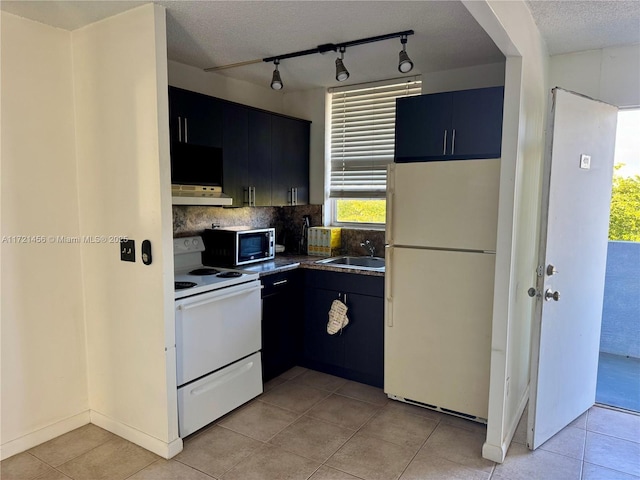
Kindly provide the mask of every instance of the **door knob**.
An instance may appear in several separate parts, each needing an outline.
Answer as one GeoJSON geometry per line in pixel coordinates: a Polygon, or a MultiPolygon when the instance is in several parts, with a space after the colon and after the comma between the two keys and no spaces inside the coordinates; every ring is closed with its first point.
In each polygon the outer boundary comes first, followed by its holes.
{"type": "Polygon", "coordinates": [[[553,264],[549,264],[546,269],[546,272],[548,276],[551,276],[557,273],[559,273],[558,272],[553,264]]]}
{"type": "Polygon", "coordinates": [[[536,288],[532,287],[530,288],[529,288],[527,292],[529,297],[534,297],[539,296],[538,290],[536,288]]]}
{"type": "Polygon", "coordinates": [[[546,289],[544,297],[546,301],[549,301],[553,299],[554,301],[558,301],[560,297],[560,293],[556,290],[555,292],[550,289],[546,289]]]}

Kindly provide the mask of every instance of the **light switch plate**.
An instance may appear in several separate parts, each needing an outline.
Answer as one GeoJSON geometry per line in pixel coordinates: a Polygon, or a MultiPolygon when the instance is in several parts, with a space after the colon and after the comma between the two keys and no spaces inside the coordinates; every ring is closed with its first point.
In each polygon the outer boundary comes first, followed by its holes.
{"type": "Polygon", "coordinates": [[[589,170],[590,168],[591,156],[589,155],[582,154],[580,158],[580,168],[583,169],[589,170]]]}
{"type": "Polygon", "coordinates": [[[126,240],[122,239],[120,242],[120,249],[121,261],[135,262],[135,241],[130,239],[126,240]]]}

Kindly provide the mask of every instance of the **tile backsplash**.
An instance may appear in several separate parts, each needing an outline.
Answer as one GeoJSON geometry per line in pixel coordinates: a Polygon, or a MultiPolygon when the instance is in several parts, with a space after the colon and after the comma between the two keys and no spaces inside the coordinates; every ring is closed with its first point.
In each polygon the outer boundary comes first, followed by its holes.
{"type": "MultiPolygon", "coordinates": [[[[215,224],[221,227],[243,225],[255,228],[275,227],[277,243],[284,245],[287,253],[306,253],[300,246],[304,215],[310,215],[310,226],[322,226],[322,205],[312,205],[277,207],[252,207],[230,208],[206,206],[185,206],[173,205],[173,237],[181,237],[201,234],[205,229],[210,228],[215,224]]],[[[369,252],[359,245],[368,239],[374,247],[376,256],[384,257],[385,231],[342,228],[342,253],[348,255],[365,255],[369,252]]]]}

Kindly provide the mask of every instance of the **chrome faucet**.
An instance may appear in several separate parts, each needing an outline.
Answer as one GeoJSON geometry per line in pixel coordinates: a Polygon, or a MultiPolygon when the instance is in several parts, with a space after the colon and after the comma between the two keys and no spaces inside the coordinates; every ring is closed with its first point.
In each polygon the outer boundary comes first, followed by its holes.
{"type": "Polygon", "coordinates": [[[371,243],[369,240],[365,240],[365,242],[361,243],[360,246],[366,249],[369,253],[371,257],[374,257],[375,253],[375,248],[371,243]]]}

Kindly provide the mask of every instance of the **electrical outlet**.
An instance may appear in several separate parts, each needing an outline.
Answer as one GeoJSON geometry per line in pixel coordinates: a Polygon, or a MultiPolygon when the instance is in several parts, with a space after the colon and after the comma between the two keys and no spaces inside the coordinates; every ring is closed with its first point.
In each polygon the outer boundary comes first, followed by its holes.
{"type": "Polygon", "coordinates": [[[121,261],[135,262],[135,240],[120,240],[120,249],[121,261]]]}

